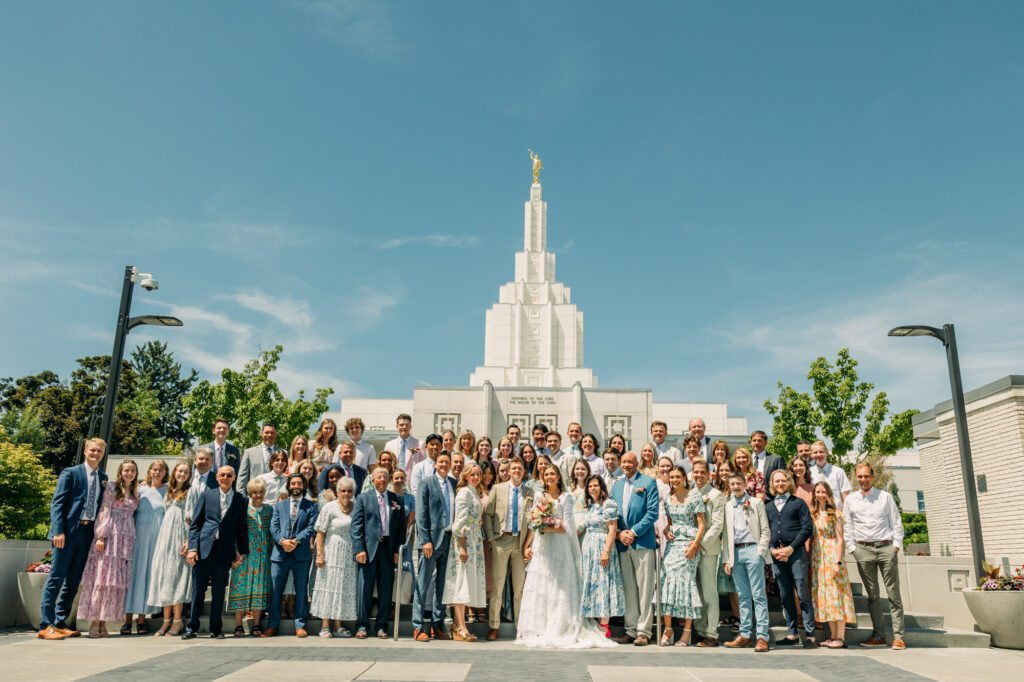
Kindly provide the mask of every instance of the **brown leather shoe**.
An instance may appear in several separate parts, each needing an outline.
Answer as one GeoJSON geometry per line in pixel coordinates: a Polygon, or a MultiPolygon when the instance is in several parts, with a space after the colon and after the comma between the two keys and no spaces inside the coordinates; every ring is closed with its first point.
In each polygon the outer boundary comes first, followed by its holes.
{"type": "Polygon", "coordinates": [[[629,644],[633,642],[635,638],[626,634],[618,637],[612,638],[612,640],[620,644],[629,644]]]}
{"type": "Polygon", "coordinates": [[[859,643],[859,646],[866,648],[880,648],[888,646],[887,641],[883,638],[877,638],[873,636],[871,638],[866,640],[859,643]]]}
{"type": "Polygon", "coordinates": [[[486,637],[490,641],[495,641],[498,639],[499,629],[490,629],[486,637]]]}
{"type": "Polygon", "coordinates": [[[734,640],[724,643],[723,647],[730,648],[750,648],[754,644],[753,640],[746,638],[739,634],[734,640]]]}
{"type": "Polygon", "coordinates": [[[413,638],[415,641],[426,642],[430,642],[430,637],[427,633],[420,630],[415,630],[413,633],[413,638]]]}
{"type": "Polygon", "coordinates": [[[265,630],[261,636],[265,638],[268,637],[272,637],[277,636],[278,632],[275,628],[269,628],[265,630]]]}
{"type": "Polygon", "coordinates": [[[295,636],[298,638],[305,638],[309,635],[308,634],[306,630],[302,628],[300,628],[295,631],[295,636]]]}
{"type": "Polygon", "coordinates": [[[431,628],[431,634],[432,638],[440,640],[450,640],[451,636],[444,632],[443,628],[431,628]]]}
{"type": "Polygon", "coordinates": [[[56,640],[62,640],[69,636],[59,631],[52,625],[51,625],[43,629],[39,630],[37,638],[39,639],[56,640]]]}
{"type": "Polygon", "coordinates": [[[81,631],[71,629],[66,627],[64,628],[56,628],[55,626],[56,631],[68,637],[77,637],[81,636],[81,631]]]}
{"type": "Polygon", "coordinates": [[[719,643],[717,638],[705,637],[697,645],[698,647],[702,647],[709,648],[717,647],[719,643]]]}
{"type": "Polygon", "coordinates": [[[647,646],[650,642],[649,638],[646,635],[640,634],[633,640],[633,646],[647,646]]]}
{"type": "Polygon", "coordinates": [[[757,643],[754,648],[754,652],[769,652],[769,646],[767,640],[764,638],[758,638],[757,643]]]}

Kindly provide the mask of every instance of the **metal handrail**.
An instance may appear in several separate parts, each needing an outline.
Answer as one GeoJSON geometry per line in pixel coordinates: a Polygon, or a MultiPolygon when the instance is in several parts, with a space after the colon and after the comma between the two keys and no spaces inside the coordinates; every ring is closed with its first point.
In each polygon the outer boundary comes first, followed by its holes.
{"type": "MultiPolygon", "coordinates": [[[[401,608],[400,599],[402,570],[402,558],[407,547],[414,541],[415,535],[415,523],[410,527],[405,541],[398,551],[399,560],[396,564],[396,569],[395,584],[393,592],[393,598],[395,610],[393,639],[396,643],[399,638],[400,610],[401,608]]],[[[413,589],[415,589],[415,580],[416,562],[413,560],[413,589]]]]}

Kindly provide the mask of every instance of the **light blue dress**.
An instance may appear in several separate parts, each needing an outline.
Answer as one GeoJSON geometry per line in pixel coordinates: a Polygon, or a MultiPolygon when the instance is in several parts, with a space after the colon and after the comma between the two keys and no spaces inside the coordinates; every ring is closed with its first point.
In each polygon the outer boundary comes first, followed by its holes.
{"type": "Polygon", "coordinates": [[[617,551],[613,544],[607,568],[601,565],[601,560],[608,534],[608,522],[618,519],[618,507],[613,500],[608,499],[601,505],[593,504],[581,510],[578,524],[583,530],[581,553],[582,581],[583,585],[581,611],[583,617],[600,618],[624,615],[625,604],[621,570],[617,551]]]}
{"type": "Polygon", "coordinates": [[[666,514],[671,518],[670,530],[674,537],[668,542],[662,562],[661,598],[663,614],[679,618],[693,619],[701,617],[702,605],[696,575],[700,559],[700,551],[692,558],[687,558],[685,554],[687,547],[698,535],[697,514],[703,514],[706,509],[700,494],[691,492],[684,504],[672,504],[667,497],[665,501],[666,514]]]}
{"type": "Polygon", "coordinates": [[[132,572],[127,594],[124,612],[134,614],[147,614],[153,609],[147,608],[147,598],[149,590],[151,567],[164,514],[164,498],[168,487],[153,488],[142,483],[137,489],[139,501],[134,521],[136,538],[133,551],[132,572]]]}

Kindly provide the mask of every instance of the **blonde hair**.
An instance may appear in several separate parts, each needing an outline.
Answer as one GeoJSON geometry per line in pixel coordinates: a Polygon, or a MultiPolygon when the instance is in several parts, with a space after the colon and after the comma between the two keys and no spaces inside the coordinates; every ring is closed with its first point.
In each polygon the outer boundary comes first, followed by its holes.
{"type": "Polygon", "coordinates": [[[265,482],[257,478],[249,481],[246,486],[246,491],[250,494],[254,492],[260,491],[265,493],[267,488],[265,482]]]}
{"type": "Polygon", "coordinates": [[[152,486],[151,473],[154,467],[162,467],[165,473],[164,481],[164,485],[168,485],[168,479],[170,476],[170,471],[166,462],[162,459],[156,459],[149,466],[145,478],[145,482],[147,486],[152,486]]]}
{"type": "Polygon", "coordinates": [[[787,488],[786,492],[790,494],[795,494],[795,482],[792,473],[785,469],[776,469],[771,474],[769,483],[769,487],[774,496],[774,487],[773,483],[775,478],[779,476],[783,476],[787,483],[787,488]]]}
{"type": "Polygon", "coordinates": [[[468,475],[475,469],[480,472],[481,476],[480,482],[476,486],[472,486],[479,496],[482,492],[483,487],[482,474],[482,470],[478,463],[474,463],[464,467],[457,485],[456,488],[456,493],[464,487],[469,487],[468,475]]]}

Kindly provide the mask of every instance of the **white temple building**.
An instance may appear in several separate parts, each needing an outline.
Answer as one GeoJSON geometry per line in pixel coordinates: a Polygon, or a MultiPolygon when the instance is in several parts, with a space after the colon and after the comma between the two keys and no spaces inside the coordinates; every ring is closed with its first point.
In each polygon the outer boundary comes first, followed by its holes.
{"type": "Polygon", "coordinates": [[[583,363],[583,314],[571,301],[569,288],[555,279],[555,254],[547,252],[547,204],[543,201],[541,184],[535,179],[525,206],[524,249],[515,254],[515,279],[499,288],[498,301],[486,313],[483,366],[477,366],[465,387],[416,386],[411,399],[372,399],[343,397],[340,412],[326,413],[341,426],[347,418],[361,417],[368,427],[366,437],[376,442],[395,429],[395,415],[404,412],[413,416],[413,434],[421,436],[451,428],[456,434],[468,429],[478,436],[489,435],[496,444],[511,423],[520,425],[525,440],[534,424],[542,423],[563,433],[570,422],[580,422],[585,433],[594,433],[605,443],[613,434],[622,434],[632,448],[648,439],[650,422],[655,419],[667,422],[670,434],[684,434],[692,417],[702,417],[709,436],[747,436],[746,418],[729,417],[725,403],[680,402],[655,404],[650,388],[599,388],[596,374],[583,363]]]}

